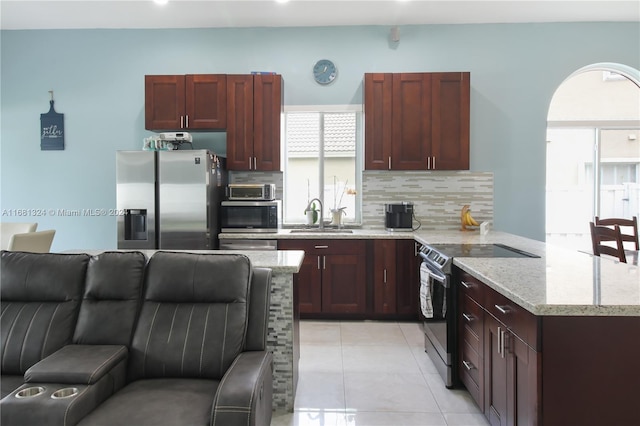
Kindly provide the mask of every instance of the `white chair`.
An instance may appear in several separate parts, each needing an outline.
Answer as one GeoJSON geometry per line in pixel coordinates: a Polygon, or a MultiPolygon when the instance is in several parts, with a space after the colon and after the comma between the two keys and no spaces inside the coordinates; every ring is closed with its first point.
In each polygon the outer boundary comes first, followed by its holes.
{"type": "Polygon", "coordinates": [[[46,230],[44,231],[32,232],[16,234],[13,235],[10,240],[8,250],[15,251],[19,251],[39,253],[49,253],[55,233],[55,230],[46,230]]]}
{"type": "Polygon", "coordinates": [[[5,250],[9,249],[9,246],[11,238],[14,234],[35,232],[38,224],[36,223],[7,222],[2,222],[0,225],[0,249],[5,250]]]}

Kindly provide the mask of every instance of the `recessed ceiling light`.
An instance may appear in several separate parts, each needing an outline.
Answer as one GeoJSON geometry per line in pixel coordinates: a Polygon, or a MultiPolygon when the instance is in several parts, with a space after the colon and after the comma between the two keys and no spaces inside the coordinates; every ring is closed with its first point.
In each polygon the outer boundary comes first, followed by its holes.
{"type": "Polygon", "coordinates": [[[277,3],[286,3],[290,0],[276,0],[277,3]]]}
{"type": "Polygon", "coordinates": [[[167,4],[169,0],[153,0],[154,2],[155,3],[159,5],[163,5],[167,4]]]}

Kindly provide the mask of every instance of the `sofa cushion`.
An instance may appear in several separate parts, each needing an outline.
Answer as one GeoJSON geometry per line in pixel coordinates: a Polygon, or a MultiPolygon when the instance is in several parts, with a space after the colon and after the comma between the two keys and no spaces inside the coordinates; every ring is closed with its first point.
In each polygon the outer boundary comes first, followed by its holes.
{"type": "Polygon", "coordinates": [[[180,377],[205,378],[219,380],[244,346],[248,314],[248,300],[252,271],[249,259],[242,255],[203,254],[158,252],[149,261],[146,278],[143,305],[133,338],[130,355],[130,380],[141,378],[180,377]]]}
{"type": "Polygon", "coordinates": [[[102,404],[80,422],[79,426],[104,426],[123,425],[150,426],[203,425],[209,425],[212,407],[212,401],[219,383],[218,381],[198,379],[148,379],[136,381],[126,386],[102,404]]]}
{"type": "Polygon", "coordinates": [[[0,294],[2,314],[0,318],[0,333],[2,340],[0,347],[1,367],[3,374],[23,374],[32,365],[71,342],[78,314],[89,256],[80,254],[42,254],[4,251],[0,254],[1,260],[1,279],[0,294]]]}
{"type": "Polygon", "coordinates": [[[73,340],[77,344],[118,345],[129,346],[133,331],[135,320],[139,310],[146,259],[141,252],[105,252],[91,257],[88,266],[86,284],[73,340]]]}

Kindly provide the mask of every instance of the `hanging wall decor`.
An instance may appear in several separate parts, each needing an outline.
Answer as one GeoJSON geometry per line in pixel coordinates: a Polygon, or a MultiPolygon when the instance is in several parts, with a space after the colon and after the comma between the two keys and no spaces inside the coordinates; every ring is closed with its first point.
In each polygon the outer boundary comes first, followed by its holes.
{"type": "Polygon", "coordinates": [[[49,112],[41,114],[41,150],[64,150],[64,114],[55,112],[54,108],[53,91],[49,91],[51,98],[49,112]]]}

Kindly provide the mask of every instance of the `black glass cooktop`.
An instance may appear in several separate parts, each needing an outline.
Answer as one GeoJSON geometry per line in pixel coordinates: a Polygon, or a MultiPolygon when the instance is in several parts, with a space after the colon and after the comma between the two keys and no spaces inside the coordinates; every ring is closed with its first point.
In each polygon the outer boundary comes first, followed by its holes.
{"type": "Polygon", "coordinates": [[[539,258],[540,256],[520,250],[516,248],[501,244],[434,244],[436,245],[428,245],[448,257],[467,257],[490,258],[520,258],[524,257],[535,258],[539,258]]]}

